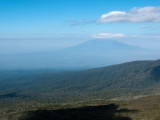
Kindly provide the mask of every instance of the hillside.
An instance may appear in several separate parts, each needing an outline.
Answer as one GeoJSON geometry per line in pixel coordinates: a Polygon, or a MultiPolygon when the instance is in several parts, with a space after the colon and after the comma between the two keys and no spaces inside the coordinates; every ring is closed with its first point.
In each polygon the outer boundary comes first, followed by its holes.
{"type": "Polygon", "coordinates": [[[131,62],[115,65],[99,68],[87,70],[56,73],[46,73],[28,74],[30,73],[24,74],[19,74],[13,75],[1,74],[0,85],[0,98],[10,99],[27,100],[27,101],[34,100],[40,100],[40,98],[46,99],[58,102],[77,101],[87,99],[109,99],[121,97],[130,97],[140,95],[146,95],[155,93],[159,91],[160,83],[160,76],[159,78],[160,70],[160,60],[153,61],[139,61],[131,62]]]}
{"type": "Polygon", "coordinates": [[[137,61],[104,67],[86,70],[62,72],[54,70],[45,70],[31,71],[27,70],[15,71],[0,71],[0,119],[13,120],[26,120],[57,119],[65,120],[73,118],[73,116],[77,116],[77,120],[82,119],[93,119],[98,120],[98,118],[113,120],[138,120],[142,119],[149,120],[154,120],[159,119],[159,108],[158,104],[159,100],[159,95],[154,96],[150,96],[154,94],[160,93],[160,60],[155,60],[153,61],[137,61]],[[145,95],[150,97],[142,97],[145,95]],[[64,117],[61,117],[63,113],[64,117]]]}

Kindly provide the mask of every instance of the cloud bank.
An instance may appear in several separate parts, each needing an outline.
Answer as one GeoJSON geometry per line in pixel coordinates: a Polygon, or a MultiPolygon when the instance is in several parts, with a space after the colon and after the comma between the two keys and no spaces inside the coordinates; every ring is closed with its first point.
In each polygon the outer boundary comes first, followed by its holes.
{"type": "Polygon", "coordinates": [[[127,12],[125,11],[113,11],[106,14],[103,14],[100,19],[97,20],[97,22],[113,22],[124,23],[131,22],[135,23],[150,22],[160,22],[160,7],[156,7],[148,6],[150,7],[136,8],[136,7],[127,12]]]}
{"type": "Polygon", "coordinates": [[[90,37],[95,38],[101,39],[106,38],[120,38],[125,37],[125,35],[120,33],[100,33],[93,35],[90,37]]]}

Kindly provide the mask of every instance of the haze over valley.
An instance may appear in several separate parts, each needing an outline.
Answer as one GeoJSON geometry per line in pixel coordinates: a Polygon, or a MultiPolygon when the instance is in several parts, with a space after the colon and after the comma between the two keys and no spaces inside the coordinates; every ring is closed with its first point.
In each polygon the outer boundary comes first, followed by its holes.
{"type": "Polygon", "coordinates": [[[132,46],[124,43],[119,42],[115,40],[105,39],[95,39],[93,40],[89,40],[86,42],[70,47],[62,49],[51,51],[39,52],[33,53],[5,54],[1,55],[0,66],[1,64],[1,69],[39,69],[37,68],[46,69],[46,68],[53,69],[73,69],[71,70],[78,69],[85,69],[99,67],[110,65],[117,64],[130,61],[139,60],[151,60],[158,59],[159,57],[159,51],[145,48],[141,48],[136,46],[132,46]]]}

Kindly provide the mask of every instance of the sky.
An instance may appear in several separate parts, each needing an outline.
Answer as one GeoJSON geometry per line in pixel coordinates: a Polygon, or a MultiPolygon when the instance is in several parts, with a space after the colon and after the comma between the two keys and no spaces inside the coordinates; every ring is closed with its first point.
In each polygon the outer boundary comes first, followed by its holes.
{"type": "Polygon", "coordinates": [[[132,45],[138,46],[143,48],[156,49],[160,49],[160,0],[0,0],[0,54],[25,53],[47,51],[58,49],[71,46],[93,39],[111,39],[126,43],[132,45]]]}

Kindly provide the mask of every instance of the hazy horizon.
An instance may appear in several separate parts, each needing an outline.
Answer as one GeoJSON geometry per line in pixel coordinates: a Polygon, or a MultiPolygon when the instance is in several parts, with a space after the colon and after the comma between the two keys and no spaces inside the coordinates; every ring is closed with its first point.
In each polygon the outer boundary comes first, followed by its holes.
{"type": "Polygon", "coordinates": [[[116,4],[116,0],[110,1],[102,0],[98,1],[82,0],[81,1],[73,0],[68,1],[64,0],[53,0],[55,1],[47,0],[28,0],[1,0],[0,3],[0,57],[0,69],[7,68],[13,69],[17,68],[21,69],[34,68],[91,68],[115,64],[137,60],[145,60],[160,59],[160,55],[158,53],[160,50],[160,1],[157,0],[153,1],[139,0],[141,1],[132,1],[122,0],[116,4]],[[106,41],[110,40],[115,41],[114,44],[105,42],[106,47],[102,46],[104,40],[106,41]],[[96,39],[98,41],[88,46],[88,42],[96,39]],[[84,47],[78,47],[84,44],[84,47]],[[66,51],[64,52],[58,52],[60,51],[66,51]]]}

